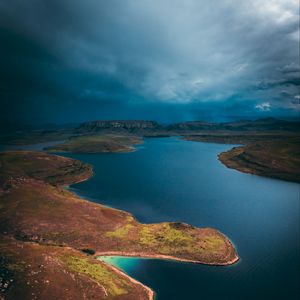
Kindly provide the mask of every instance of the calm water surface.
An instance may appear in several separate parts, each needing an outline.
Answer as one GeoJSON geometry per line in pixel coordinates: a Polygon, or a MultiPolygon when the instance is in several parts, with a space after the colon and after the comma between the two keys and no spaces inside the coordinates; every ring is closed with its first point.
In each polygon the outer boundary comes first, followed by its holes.
{"type": "Polygon", "coordinates": [[[228,267],[217,267],[149,259],[124,258],[118,257],[105,259],[125,270],[128,274],[154,289],[158,300],[209,299],[236,299],[240,300],[255,299],[298,299],[299,291],[299,184],[292,183],[245,174],[225,168],[217,159],[217,154],[232,147],[227,145],[181,141],[175,138],[161,138],[159,139],[147,139],[144,145],[140,146],[136,152],[124,154],[81,154],[68,156],[90,163],[94,166],[95,176],[88,181],[77,184],[72,187],[77,193],[94,201],[131,212],[142,222],[179,221],[202,227],[215,227],[228,236],[236,246],[241,259],[239,263],[228,267]]]}

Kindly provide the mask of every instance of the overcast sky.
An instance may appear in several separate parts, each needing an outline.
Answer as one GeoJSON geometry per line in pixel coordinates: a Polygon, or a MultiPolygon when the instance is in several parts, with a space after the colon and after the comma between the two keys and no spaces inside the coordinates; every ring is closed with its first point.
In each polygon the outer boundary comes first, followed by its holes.
{"type": "Polygon", "coordinates": [[[74,122],[95,119],[123,118],[154,119],[164,122],[197,119],[224,119],[261,116],[299,116],[300,99],[299,36],[299,0],[293,0],[151,0],[8,0],[0,0],[0,84],[1,118],[38,122],[74,122]]]}

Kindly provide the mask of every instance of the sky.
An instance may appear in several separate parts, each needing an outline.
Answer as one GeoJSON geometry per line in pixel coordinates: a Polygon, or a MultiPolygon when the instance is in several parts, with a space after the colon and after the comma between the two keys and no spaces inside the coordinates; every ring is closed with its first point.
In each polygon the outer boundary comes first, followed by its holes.
{"type": "Polygon", "coordinates": [[[96,119],[151,119],[166,123],[188,120],[205,120],[222,121],[245,118],[257,118],[271,116],[288,118],[299,117],[300,106],[299,25],[299,0],[293,0],[138,0],[0,0],[0,117],[3,122],[34,123],[39,124],[80,122],[96,119]]]}

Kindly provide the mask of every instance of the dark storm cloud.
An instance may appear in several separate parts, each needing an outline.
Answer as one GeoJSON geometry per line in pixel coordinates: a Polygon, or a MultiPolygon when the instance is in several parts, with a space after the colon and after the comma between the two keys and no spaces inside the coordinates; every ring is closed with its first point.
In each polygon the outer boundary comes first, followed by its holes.
{"type": "Polygon", "coordinates": [[[196,118],[205,112],[210,115],[227,114],[250,114],[266,112],[259,107],[268,107],[269,111],[297,112],[300,106],[296,100],[299,94],[299,17],[298,0],[238,1],[165,0],[161,1],[139,0],[82,1],[76,0],[0,0],[1,69],[0,73],[1,113],[9,116],[17,114],[21,117],[52,120],[83,120],[87,118],[121,117],[180,118],[196,118]],[[168,111],[174,116],[168,117],[168,111]]]}

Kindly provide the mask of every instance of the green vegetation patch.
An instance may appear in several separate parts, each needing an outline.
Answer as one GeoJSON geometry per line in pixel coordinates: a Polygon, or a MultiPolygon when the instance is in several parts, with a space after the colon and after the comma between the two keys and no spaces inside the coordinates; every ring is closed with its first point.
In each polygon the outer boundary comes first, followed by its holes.
{"type": "Polygon", "coordinates": [[[98,262],[92,263],[90,259],[81,257],[71,256],[63,256],[62,259],[69,269],[75,272],[85,275],[89,278],[99,283],[104,287],[108,294],[108,296],[114,296],[112,297],[123,295],[129,292],[130,287],[126,281],[117,274],[102,263],[98,262]]]}
{"type": "Polygon", "coordinates": [[[222,236],[218,235],[212,235],[210,236],[205,236],[202,241],[202,246],[205,250],[206,251],[212,254],[218,254],[220,251],[221,250],[222,252],[225,246],[225,240],[222,236]]]}
{"type": "Polygon", "coordinates": [[[113,231],[106,232],[105,235],[107,237],[120,238],[120,239],[124,238],[128,236],[129,232],[134,226],[131,224],[127,224],[124,226],[120,227],[113,231]]]}
{"type": "Polygon", "coordinates": [[[113,231],[109,231],[105,233],[105,236],[111,238],[117,238],[122,239],[128,237],[130,237],[131,230],[137,227],[136,222],[132,216],[127,216],[125,219],[125,224],[117,228],[113,231]]]}
{"type": "Polygon", "coordinates": [[[171,224],[165,223],[161,225],[147,225],[143,226],[139,233],[139,242],[143,245],[149,247],[154,248],[160,252],[166,254],[171,254],[178,251],[183,251],[187,252],[194,251],[193,248],[196,242],[195,238],[192,235],[188,230],[177,229],[171,224]]]}
{"type": "Polygon", "coordinates": [[[224,240],[222,236],[216,235],[204,235],[203,238],[199,238],[197,233],[193,227],[185,224],[177,223],[168,223],[143,225],[139,224],[138,226],[129,222],[122,226],[117,228],[113,231],[105,232],[106,237],[119,239],[123,241],[125,240],[136,247],[141,246],[145,251],[149,250],[160,254],[171,255],[192,255],[192,256],[205,254],[209,252],[216,254],[224,250],[224,240]]]}

